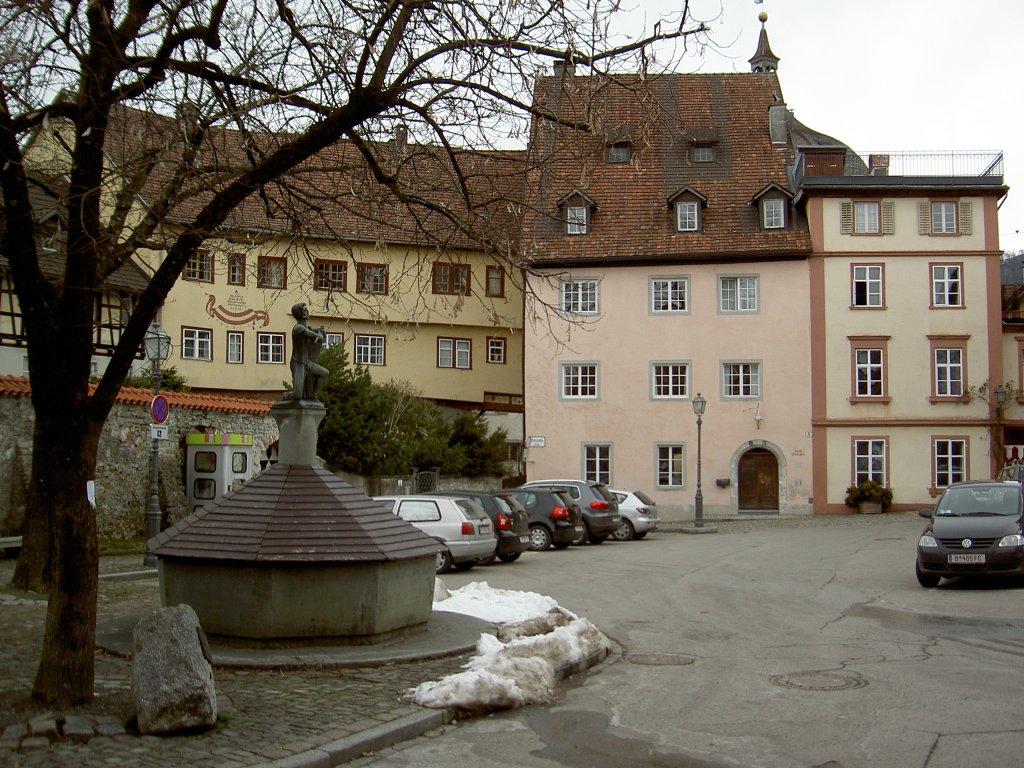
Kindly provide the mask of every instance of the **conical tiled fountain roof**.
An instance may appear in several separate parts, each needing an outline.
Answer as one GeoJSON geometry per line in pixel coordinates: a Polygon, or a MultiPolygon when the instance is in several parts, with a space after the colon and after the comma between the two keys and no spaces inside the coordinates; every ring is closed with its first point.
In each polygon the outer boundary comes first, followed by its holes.
{"type": "Polygon", "coordinates": [[[276,464],[240,488],[203,508],[152,539],[152,550],[158,557],[199,559],[272,564],[319,562],[378,562],[436,555],[439,547],[436,541],[320,466],[276,464]]]}

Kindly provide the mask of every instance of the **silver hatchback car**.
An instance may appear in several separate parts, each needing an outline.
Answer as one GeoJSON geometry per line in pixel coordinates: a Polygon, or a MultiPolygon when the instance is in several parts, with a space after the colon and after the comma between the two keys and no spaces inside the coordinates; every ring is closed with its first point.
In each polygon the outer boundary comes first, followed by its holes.
{"type": "Polygon", "coordinates": [[[614,539],[621,541],[636,540],[643,539],[648,533],[657,529],[659,519],[655,502],[643,492],[638,490],[633,491],[609,488],[610,492],[615,495],[619,503],[619,512],[622,519],[622,526],[612,534],[614,539]]]}
{"type": "Polygon", "coordinates": [[[479,504],[467,498],[449,498],[432,496],[401,495],[374,497],[374,501],[380,502],[397,515],[445,545],[438,555],[436,573],[447,573],[453,566],[458,569],[472,568],[478,559],[488,557],[493,554],[496,546],[496,539],[491,520],[479,504]]]}

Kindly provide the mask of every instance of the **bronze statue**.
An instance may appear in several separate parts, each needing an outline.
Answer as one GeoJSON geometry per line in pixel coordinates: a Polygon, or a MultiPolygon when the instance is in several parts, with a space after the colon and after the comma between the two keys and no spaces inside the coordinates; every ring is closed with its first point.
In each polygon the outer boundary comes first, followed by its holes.
{"type": "Polygon", "coordinates": [[[329,372],[325,367],[319,365],[316,361],[326,341],[326,334],[323,328],[316,329],[307,327],[309,312],[306,304],[300,302],[293,306],[291,312],[297,321],[292,330],[292,352],[290,365],[293,378],[293,389],[285,394],[285,399],[300,400],[316,400],[329,372]]]}

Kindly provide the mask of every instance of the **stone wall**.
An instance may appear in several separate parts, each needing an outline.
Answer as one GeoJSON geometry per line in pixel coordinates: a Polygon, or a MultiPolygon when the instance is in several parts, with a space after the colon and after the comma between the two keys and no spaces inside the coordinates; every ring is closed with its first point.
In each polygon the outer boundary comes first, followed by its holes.
{"type": "MultiPolygon", "coordinates": [[[[151,417],[148,405],[118,403],[114,407],[104,427],[99,446],[95,487],[98,530],[100,538],[126,539],[143,535],[146,528],[145,515],[149,505],[152,445],[150,434],[151,417]]],[[[192,433],[240,433],[253,435],[253,463],[257,469],[269,446],[278,440],[277,425],[270,416],[175,406],[166,424],[169,438],[160,442],[159,459],[160,506],[165,525],[174,523],[187,515],[184,478],[185,462],[185,435],[192,433]]],[[[0,535],[20,534],[25,510],[25,493],[31,469],[31,451],[34,417],[30,399],[25,397],[0,397],[0,535]]]]}

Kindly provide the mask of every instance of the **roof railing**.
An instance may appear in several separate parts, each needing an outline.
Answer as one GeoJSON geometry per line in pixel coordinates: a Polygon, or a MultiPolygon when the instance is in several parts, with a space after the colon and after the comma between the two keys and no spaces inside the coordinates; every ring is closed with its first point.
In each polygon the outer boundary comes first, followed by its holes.
{"type": "MultiPolygon", "coordinates": [[[[847,154],[844,175],[850,176],[943,177],[958,178],[980,178],[1001,179],[1003,175],[1003,152],[998,150],[978,151],[951,150],[947,151],[893,151],[847,154]]],[[[815,163],[808,165],[808,158],[822,155],[822,151],[802,152],[798,154],[797,175],[823,176],[836,174],[819,164],[817,172],[811,168],[815,163]]],[[[831,154],[827,149],[824,154],[831,154]]]]}

